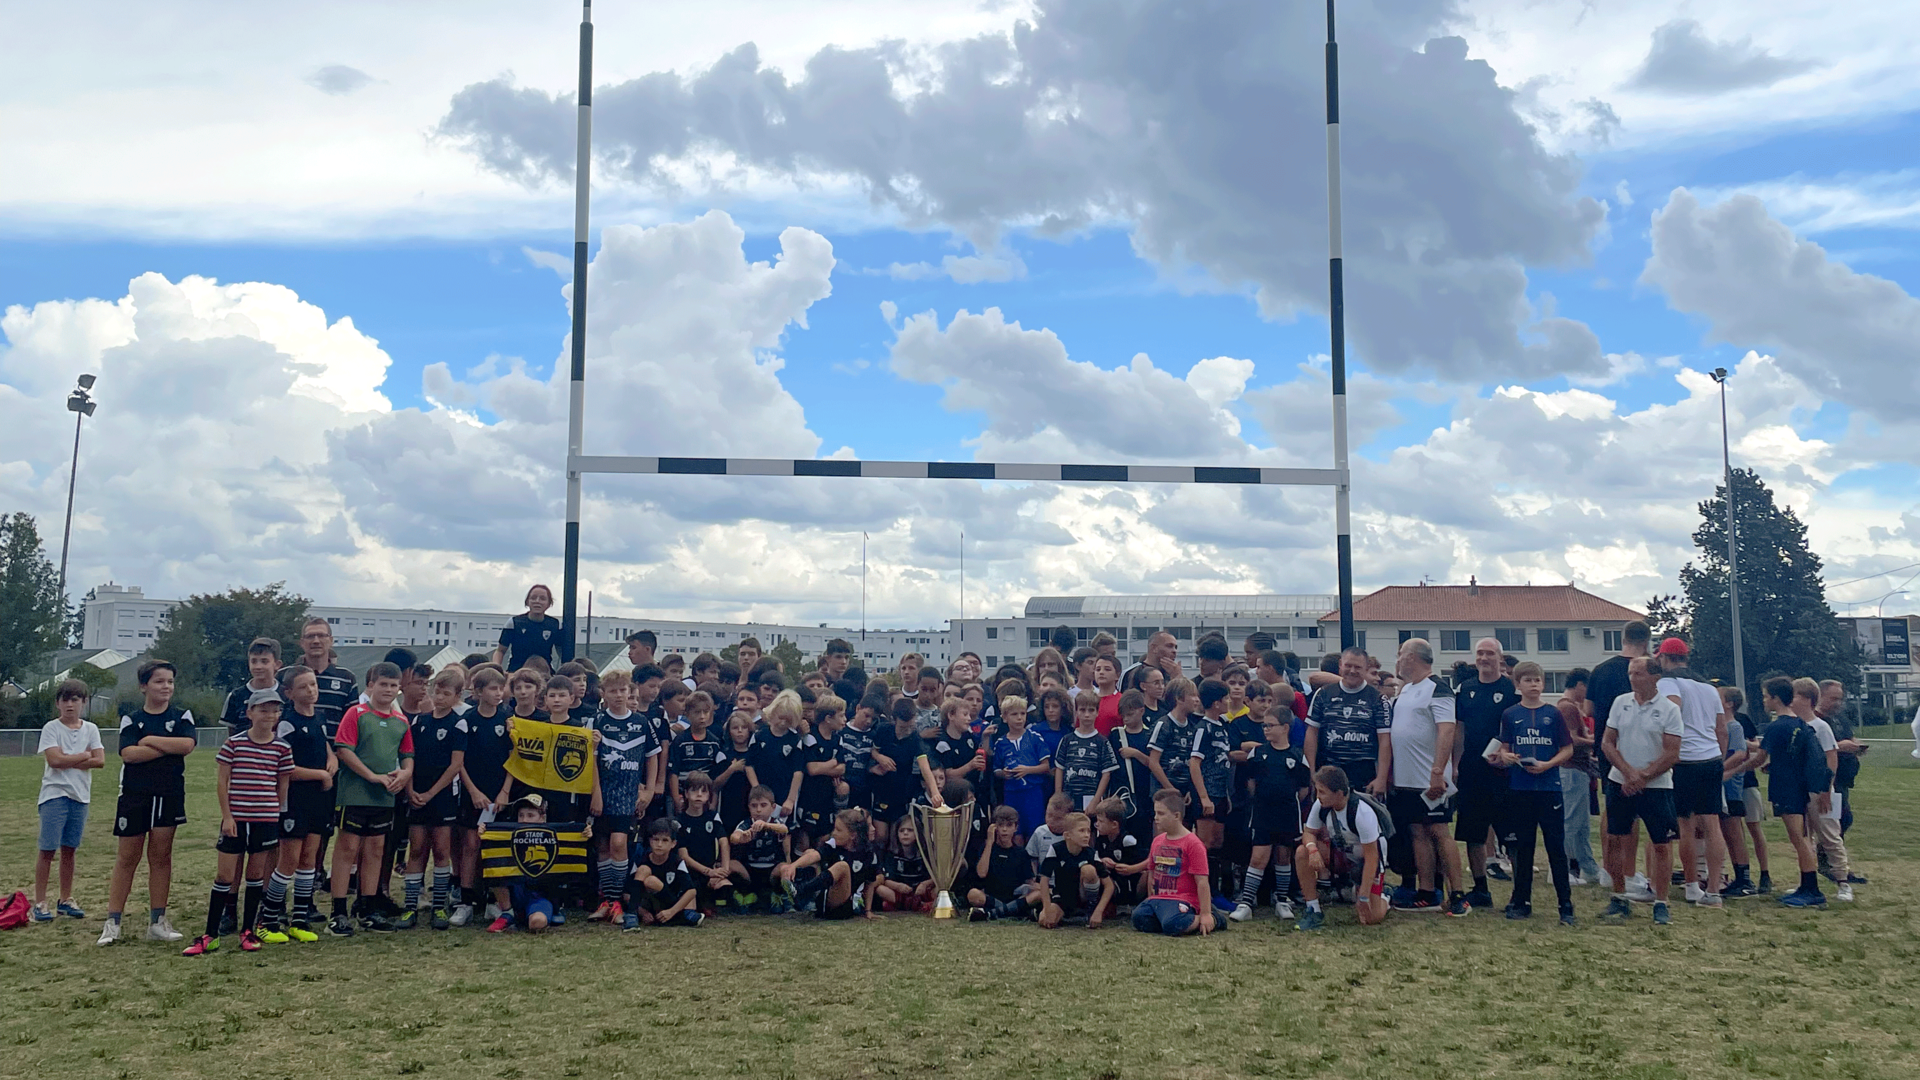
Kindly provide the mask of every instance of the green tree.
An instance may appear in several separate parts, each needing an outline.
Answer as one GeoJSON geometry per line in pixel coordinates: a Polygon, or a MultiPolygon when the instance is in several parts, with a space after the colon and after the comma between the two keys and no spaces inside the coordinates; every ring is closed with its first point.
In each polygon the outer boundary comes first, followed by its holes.
{"type": "MultiPolygon", "coordinates": [[[[1743,687],[1750,701],[1758,701],[1757,680],[1765,673],[1777,671],[1820,679],[1836,679],[1856,690],[1861,682],[1859,654],[1825,599],[1821,560],[1807,545],[1806,528],[1791,508],[1778,506],[1771,491],[1752,470],[1738,469],[1732,475],[1737,522],[1739,598],[1745,669],[1752,686],[1743,687]]],[[[1697,673],[1731,683],[1734,673],[1727,563],[1726,487],[1722,484],[1711,499],[1698,504],[1703,521],[1692,537],[1702,551],[1698,563],[1689,562],[1679,573],[1685,596],[1683,608],[1691,628],[1692,666],[1697,673]]]]}
{"type": "Polygon", "coordinates": [[[116,688],[118,679],[111,671],[85,661],[74,664],[69,671],[69,677],[85,682],[95,694],[116,688]]]}
{"type": "Polygon", "coordinates": [[[33,517],[22,512],[0,516],[0,681],[22,679],[65,643],[68,619],[65,602],[60,593],[57,571],[47,558],[33,517]]]}
{"type": "Polygon", "coordinates": [[[246,647],[253,638],[264,636],[280,641],[284,660],[295,652],[300,627],[311,603],[307,598],[287,592],[283,581],[258,589],[235,588],[220,594],[195,594],[167,614],[152,646],[151,655],[169,660],[179,668],[180,681],[187,686],[216,688],[233,686],[248,678],[246,647]]]}
{"type": "Polygon", "coordinates": [[[1647,622],[1655,642],[1670,636],[1685,637],[1688,629],[1686,613],[1680,605],[1680,597],[1673,594],[1652,596],[1647,603],[1647,622]]]}
{"type": "Polygon", "coordinates": [[[790,640],[783,640],[772,648],[767,654],[780,663],[782,671],[790,681],[796,680],[801,676],[814,670],[816,666],[815,660],[804,657],[798,647],[790,640]]]}

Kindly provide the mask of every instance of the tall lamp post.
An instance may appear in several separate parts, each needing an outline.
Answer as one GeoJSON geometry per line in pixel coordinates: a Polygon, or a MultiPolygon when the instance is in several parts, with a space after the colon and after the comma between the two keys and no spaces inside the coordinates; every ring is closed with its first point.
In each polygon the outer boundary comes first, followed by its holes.
{"type": "Polygon", "coordinates": [[[76,429],[61,553],[58,581],[63,605],[66,597],[66,578],[77,473],[78,457],[82,425],[85,417],[93,415],[97,406],[90,393],[96,381],[96,375],[84,373],[78,376],[77,385],[66,400],[67,409],[76,415],[76,429]]]}
{"type": "Polygon", "coordinates": [[[1723,439],[1723,465],[1725,481],[1728,543],[1730,615],[1735,684],[1745,694],[1747,690],[1744,668],[1744,654],[1741,631],[1737,576],[1737,546],[1734,486],[1731,472],[1726,395],[1726,386],[1730,373],[1724,368],[1716,368],[1710,375],[1720,387],[1723,439]]]}

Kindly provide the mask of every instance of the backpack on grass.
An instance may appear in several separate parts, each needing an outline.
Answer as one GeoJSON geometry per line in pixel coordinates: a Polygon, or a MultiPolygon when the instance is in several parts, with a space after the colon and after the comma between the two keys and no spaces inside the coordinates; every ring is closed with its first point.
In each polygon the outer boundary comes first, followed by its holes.
{"type": "Polygon", "coordinates": [[[9,930],[26,925],[30,920],[31,905],[26,894],[22,891],[16,891],[0,907],[0,930],[9,930]]]}

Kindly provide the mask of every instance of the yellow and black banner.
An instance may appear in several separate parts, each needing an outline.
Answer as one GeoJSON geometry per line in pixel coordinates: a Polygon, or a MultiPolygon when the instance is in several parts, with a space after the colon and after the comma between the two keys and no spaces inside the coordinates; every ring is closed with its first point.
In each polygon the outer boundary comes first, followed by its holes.
{"type": "Polygon", "coordinates": [[[525,784],[537,789],[575,794],[590,794],[593,787],[593,732],[587,728],[542,722],[516,717],[510,721],[512,748],[506,767],[508,773],[525,784]]]}
{"type": "Polygon", "coordinates": [[[583,877],[588,873],[588,841],[582,826],[574,824],[518,824],[501,822],[487,825],[482,832],[480,853],[484,878],[503,886],[512,879],[521,878],[549,885],[568,876],[583,877]]]}

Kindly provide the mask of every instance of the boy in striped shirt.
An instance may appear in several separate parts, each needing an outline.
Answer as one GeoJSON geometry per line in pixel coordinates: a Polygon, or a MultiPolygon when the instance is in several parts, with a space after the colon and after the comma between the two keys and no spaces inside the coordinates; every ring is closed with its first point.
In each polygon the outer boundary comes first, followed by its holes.
{"type": "Polygon", "coordinates": [[[234,907],[233,885],[243,865],[246,873],[244,918],[240,921],[242,950],[255,951],[263,947],[256,928],[264,892],[264,877],[280,841],[280,823],[294,766],[291,746],[277,735],[284,702],[276,688],[254,689],[246,703],[247,729],[232,735],[216,754],[218,770],[217,792],[222,815],[216,879],[211,892],[204,934],[182,951],[185,956],[200,956],[218,950],[221,919],[234,907]]]}

